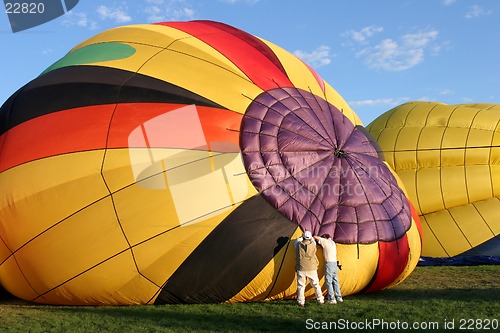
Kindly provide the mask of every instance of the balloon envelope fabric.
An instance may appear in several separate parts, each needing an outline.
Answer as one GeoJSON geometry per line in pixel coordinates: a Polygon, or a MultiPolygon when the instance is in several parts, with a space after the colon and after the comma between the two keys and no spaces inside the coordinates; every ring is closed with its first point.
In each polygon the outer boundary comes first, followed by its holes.
{"type": "Polygon", "coordinates": [[[418,219],[396,175],[379,156],[356,114],[335,90],[304,62],[272,43],[225,24],[209,21],[193,21],[125,26],[105,31],[82,43],[7,100],[0,110],[0,284],[15,296],[38,303],[92,305],[239,302],[296,298],[294,241],[306,228],[317,234],[329,233],[338,243],[338,255],[343,267],[339,277],[344,295],[386,288],[402,281],[416,267],[421,248],[418,219]]]}
{"type": "Polygon", "coordinates": [[[367,128],[377,140],[387,160],[402,180],[408,190],[410,198],[421,218],[424,237],[423,255],[431,257],[447,257],[472,255],[493,256],[500,256],[500,104],[469,104],[449,105],[433,102],[411,102],[399,106],[385,113],[372,122],[367,128]]]}

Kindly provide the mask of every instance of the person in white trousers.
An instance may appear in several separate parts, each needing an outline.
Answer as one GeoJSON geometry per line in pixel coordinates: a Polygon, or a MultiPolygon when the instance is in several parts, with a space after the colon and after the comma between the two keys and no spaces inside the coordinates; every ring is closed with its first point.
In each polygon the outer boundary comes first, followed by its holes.
{"type": "Polygon", "coordinates": [[[296,263],[297,285],[297,301],[299,306],[305,306],[305,298],[304,294],[307,281],[308,279],[315,292],[317,302],[324,305],[324,299],[319,282],[318,274],[317,271],[319,262],[316,256],[316,243],[310,231],[305,231],[302,236],[296,240],[294,244],[296,251],[296,263]]]}

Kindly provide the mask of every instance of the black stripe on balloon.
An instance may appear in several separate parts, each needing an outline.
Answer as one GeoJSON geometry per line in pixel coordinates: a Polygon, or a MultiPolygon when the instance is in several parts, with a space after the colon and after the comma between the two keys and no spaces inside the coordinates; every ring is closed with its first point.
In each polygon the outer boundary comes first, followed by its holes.
{"type": "MultiPolygon", "coordinates": [[[[260,196],[255,196],[244,202],[219,224],[201,243],[164,284],[154,304],[187,303],[218,303],[227,301],[243,290],[288,242],[298,226],[286,218],[273,208],[260,196]]],[[[276,261],[277,272],[282,264],[276,261]]]]}
{"type": "Polygon", "coordinates": [[[148,103],[195,104],[201,106],[206,106],[227,109],[220,105],[195,93],[170,83],[144,75],[119,69],[99,66],[70,66],[57,69],[46,73],[33,80],[20,89],[6,101],[0,109],[0,135],[17,125],[31,119],[57,111],[86,106],[121,103],[148,103]]]}

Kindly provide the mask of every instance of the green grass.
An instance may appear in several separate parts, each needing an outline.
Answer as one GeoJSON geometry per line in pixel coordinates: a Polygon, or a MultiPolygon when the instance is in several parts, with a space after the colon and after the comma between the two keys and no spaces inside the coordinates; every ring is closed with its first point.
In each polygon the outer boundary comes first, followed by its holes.
{"type": "Polygon", "coordinates": [[[312,325],[332,325],[345,326],[339,331],[354,332],[352,325],[369,324],[373,326],[373,330],[368,329],[363,332],[377,331],[386,332],[409,331],[403,329],[404,322],[411,325],[415,322],[421,325],[438,325],[438,331],[450,332],[443,325],[454,323],[455,329],[490,325],[488,330],[473,330],[489,332],[499,331],[500,309],[500,266],[476,266],[472,267],[417,267],[410,277],[401,284],[391,289],[371,294],[348,296],[343,303],[335,305],[319,305],[314,301],[308,301],[305,308],[299,308],[294,300],[253,303],[231,304],[99,307],[79,307],[34,305],[0,294],[0,332],[223,332],[286,332],[311,331],[312,325]]]}

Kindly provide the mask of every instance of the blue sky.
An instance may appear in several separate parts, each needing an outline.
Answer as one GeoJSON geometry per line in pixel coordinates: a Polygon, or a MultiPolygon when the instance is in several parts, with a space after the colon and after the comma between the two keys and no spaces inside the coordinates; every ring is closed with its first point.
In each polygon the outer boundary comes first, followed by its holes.
{"type": "Polygon", "coordinates": [[[121,25],[165,21],[206,19],[224,22],[270,41],[297,55],[314,67],[321,76],[341,94],[366,124],[393,107],[412,100],[440,101],[449,104],[479,102],[500,103],[500,1],[494,0],[301,0],[130,0],[126,1],[80,0],[79,4],[70,12],[48,23],[22,32],[12,33],[5,10],[0,13],[0,104],[19,88],[37,76],[46,68],[63,56],[75,45],[104,30],[121,25]]]}

